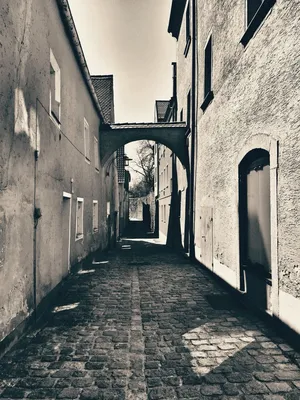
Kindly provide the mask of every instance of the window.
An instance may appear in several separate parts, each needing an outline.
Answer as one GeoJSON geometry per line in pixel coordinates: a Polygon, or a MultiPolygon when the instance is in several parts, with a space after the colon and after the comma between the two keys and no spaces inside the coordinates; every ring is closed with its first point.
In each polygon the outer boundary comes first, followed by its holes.
{"type": "Polygon", "coordinates": [[[164,223],[166,223],[166,205],[162,206],[164,207],[164,223]]]}
{"type": "Polygon", "coordinates": [[[249,26],[249,25],[256,13],[260,7],[263,1],[264,0],[246,0],[247,4],[247,26],[249,26]]]}
{"type": "Polygon", "coordinates": [[[99,155],[99,151],[98,140],[94,135],[94,156],[95,168],[98,172],[100,168],[99,155]]]}
{"type": "Polygon", "coordinates": [[[204,98],[208,95],[211,90],[212,79],[211,74],[212,76],[212,37],[210,37],[205,49],[205,61],[204,80],[204,98]]]}
{"type": "Polygon", "coordinates": [[[84,203],[84,199],[79,197],[77,198],[76,217],[76,233],[75,240],[78,240],[83,238],[83,215],[84,203]]]}
{"type": "Polygon", "coordinates": [[[88,162],[90,161],[90,138],[89,125],[85,118],[84,119],[84,151],[85,157],[88,162]]]}
{"type": "Polygon", "coordinates": [[[191,41],[191,31],[190,14],[190,3],[188,3],[186,10],[186,44],[184,52],[184,55],[187,56],[189,49],[191,41]]]}
{"type": "Polygon", "coordinates": [[[163,223],[163,205],[161,205],[160,209],[161,207],[161,220],[163,223]]]}
{"type": "Polygon", "coordinates": [[[51,49],[50,50],[50,92],[49,111],[50,115],[54,118],[57,123],[60,123],[60,117],[61,95],[61,78],[60,69],[51,49]]]}
{"type": "Polygon", "coordinates": [[[97,200],[93,200],[93,232],[98,232],[98,202],[97,200]]]}
{"type": "Polygon", "coordinates": [[[249,41],[253,36],[256,31],[262,22],[276,2],[276,0],[246,0],[246,24],[247,28],[240,42],[245,46],[246,46],[249,41]]]}
{"type": "Polygon", "coordinates": [[[213,98],[212,85],[212,36],[210,36],[204,51],[204,100],[201,106],[202,110],[205,111],[205,110],[213,98]]]}

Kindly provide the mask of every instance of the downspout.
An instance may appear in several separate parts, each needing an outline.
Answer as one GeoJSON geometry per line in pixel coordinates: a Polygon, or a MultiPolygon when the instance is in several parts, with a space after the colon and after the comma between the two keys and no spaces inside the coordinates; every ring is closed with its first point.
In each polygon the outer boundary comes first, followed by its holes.
{"type": "Polygon", "coordinates": [[[191,136],[191,158],[190,181],[190,211],[189,215],[190,237],[190,258],[193,259],[195,258],[195,245],[194,224],[195,220],[194,215],[195,203],[194,205],[195,198],[194,194],[195,186],[195,150],[197,126],[196,115],[196,62],[196,50],[197,20],[197,15],[196,0],[192,0],[192,89],[191,120],[192,127],[191,136]]]}

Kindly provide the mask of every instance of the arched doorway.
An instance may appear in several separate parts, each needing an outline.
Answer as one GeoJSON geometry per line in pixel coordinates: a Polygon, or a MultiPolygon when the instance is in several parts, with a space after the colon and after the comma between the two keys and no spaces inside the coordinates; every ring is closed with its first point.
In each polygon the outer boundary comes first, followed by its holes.
{"type": "Polygon", "coordinates": [[[271,233],[270,170],[270,157],[268,151],[261,149],[254,149],[244,157],[239,166],[239,220],[241,289],[245,291],[248,299],[252,303],[257,307],[264,310],[271,310],[271,291],[272,287],[271,254],[271,233]]]}

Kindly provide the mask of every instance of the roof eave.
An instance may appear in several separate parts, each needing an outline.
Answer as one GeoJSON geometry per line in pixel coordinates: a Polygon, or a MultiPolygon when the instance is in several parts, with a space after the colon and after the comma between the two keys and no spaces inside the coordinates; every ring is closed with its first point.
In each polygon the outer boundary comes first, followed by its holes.
{"type": "Polygon", "coordinates": [[[92,100],[100,118],[100,122],[104,122],[103,112],[102,111],[94,87],[92,83],[91,77],[85,58],[84,54],[76,28],[69,5],[68,0],[56,0],[66,32],[71,44],[74,54],[79,66],[81,73],[89,91],[92,100]]]}

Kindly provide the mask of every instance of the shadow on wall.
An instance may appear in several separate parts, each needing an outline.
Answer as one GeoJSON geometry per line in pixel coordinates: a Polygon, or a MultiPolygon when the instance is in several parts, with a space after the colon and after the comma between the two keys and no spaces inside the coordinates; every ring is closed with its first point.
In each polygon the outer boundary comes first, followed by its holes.
{"type": "MultiPolygon", "coordinates": [[[[267,246],[265,243],[264,238],[261,232],[259,221],[257,217],[252,216],[248,222],[248,226],[256,226],[255,235],[255,242],[260,246],[252,249],[251,255],[246,254],[242,255],[241,272],[241,284],[246,293],[247,299],[257,307],[263,310],[269,310],[272,308],[271,299],[272,281],[269,269],[265,263],[255,261],[258,257],[262,260],[267,260],[267,256],[268,252],[266,248],[267,246]],[[256,253],[256,258],[251,257],[252,253],[256,253]]],[[[248,232],[246,231],[247,227],[243,230],[245,238],[241,238],[241,241],[247,240],[248,244],[248,232]]]]}
{"type": "MultiPolygon", "coordinates": [[[[182,242],[181,225],[180,221],[181,215],[181,191],[178,190],[178,176],[176,162],[173,156],[172,163],[172,190],[169,216],[167,238],[167,246],[171,247],[180,251],[183,250],[182,242]]],[[[184,251],[188,252],[189,232],[188,207],[188,189],[186,192],[186,207],[185,222],[184,243],[184,251]]]]}

